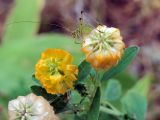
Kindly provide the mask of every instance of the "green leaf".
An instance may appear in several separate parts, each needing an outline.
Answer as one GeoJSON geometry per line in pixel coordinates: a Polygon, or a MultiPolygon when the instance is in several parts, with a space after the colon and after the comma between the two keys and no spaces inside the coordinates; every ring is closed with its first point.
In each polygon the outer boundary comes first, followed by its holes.
{"type": "Polygon", "coordinates": [[[99,116],[100,102],[101,92],[100,91],[100,87],[98,87],[96,91],[96,93],[94,97],[91,105],[87,115],[87,120],[98,120],[99,116]]]}
{"type": "Polygon", "coordinates": [[[33,34],[36,34],[40,23],[36,23],[36,22],[40,22],[40,13],[44,4],[44,0],[15,0],[15,5],[12,11],[10,16],[9,17],[6,26],[5,37],[4,35],[5,40],[9,41],[15,39],[21,40],[22,39],[25,37],[30,37],[35,35],[33,34]]]}
{"type": "Polygon", "coordinates": [[[131,118],[135,118],[137,120],[143,120],[146,118],[144,117],[147,110],[147,95],[149,91],[150,85],[152,79],[152,75],[148,74],[145,76],[134,85],[127,93],[122,99],[122,103],[124,110],[128,115],[131,118]]]}
{"type": "Polygon", "coordinates": [[[138,78],[137,78],[134,76],[130,74],[126,71],[122,72],[120,74],[116,75],[115,79],[119,81],[121,85],[122,90],[122,94],[124,94],[136,84],[138,78]]]}
{"type": "MultiPolygon", "coordinates": [[[[119,84],[120,82],[121,89],[121,93],[120,98],[116,99],[118,100],[112,101],[108,101],[113,105],[117,108],[117,109],[122,110],[121,102],[120,100],[128,91],[130,89],[136,84],[137,79],[134,75],[133,77],[132,75],[127,73],[127,71],[123,72],[119,73],[121,74],[116,75],[116,77],[114,79],[118,80],[119,84]]],[[[103,91],[102,89],[102,93],[103,95],[101,96],[104,96],[103,100],[106,100],[105,94],[106,96],[105,92],[106,93],[105,91],[106,87],[107,86],[109,81],[107,80],[108,81],[104,81],[102,85],[103,91]]]]}
{"type": "Polygon", "coordinates": [[[45,89],[40,86],[34,85],[35,86],[31,86],[31,88],[32,92],[38,96],[42,96],[47,100],[49,101],[53,99],[54,97],[55,99],[55,96],[51,94],[48,94],[45,89]]]}
{"type": "Polygon", "coordinates": [[[89,63],[84,60],[83,60],[78,67],[79,71],[78,76],[78,82],[81,82],[85,80],[88,76],[89,75],[92,68],[90,64],[91,63],[89,63]]]}
{"type": "Polygon", "coordinates": [[[111,78],[117,74],[123,71],[132,61],[136,56],[139,50],[139,47],[135,46],[133,46],[128,48],[124,51],[124,55],[123,56],[117,65],[111,68],[111,69],[104,73],[103,77],[102,78],[102,82],[111,78]]]}
{"type": "Polygon", "coordinates": [[[136,83],[136,84],[131,90],[136,92],[141,95],[147,98],[148,93],[149,91],[152,78],[152,75],[148,74],[146,75],[140,80],[136,83]]]}
{"type": "Polygon", "coordinates": [[[122,100],[122,104],[124,109],[124,112],[126,112],[130,119],[131,118],[135,120],[144,120],[145,118],[145,114],[147,110],[147,100],[145,99],[146,98],[133,91],[129,91],[124,97],[122,100]]]}
{"type": "Polygon", "coordinates": [[[33,74],[32,77],[32,79],[36,84],[41,85],[39,81],[35,78],[35,74],[33,74]]]}
{"type": "Polygon", "coordinates": [[[112,79],[108,81],[108,83],[107,87],[105,91],[107,91],[105,93],[106,95],[105,96],[108,101],[114,101],[118,99],[119,98],[120,98],[122,90],[121,89],[121,85],[119,81],[117,80],[112,79]]]}

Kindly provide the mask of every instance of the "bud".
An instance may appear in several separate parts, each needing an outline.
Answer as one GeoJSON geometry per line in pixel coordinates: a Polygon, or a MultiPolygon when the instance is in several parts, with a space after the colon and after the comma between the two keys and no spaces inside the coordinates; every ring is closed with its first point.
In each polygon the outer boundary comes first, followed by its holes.
{"type": "Polygon", "coordinates": [[[108,69],[112,67],[117,64],[119,60],[120,60],[122,55],[124,51],[125,45],[122,40],[119,29],[111,27],[111,28],[108,27],[104,25],[99,25],[97,28],[92,30],[90,34],[85,37],[84,37],[82,45],[82,50],[86,55],[86,61],[90,63],[96,69],[108,69]]]}
{"type": "Polygon", "coordinates": [[[50,105],[43,97],[34,95],[35,94],[30,94],[26,96],[20,96],[16,99],[9,102],[8,108],[9,112],[9,120],[59,120],[57,116],[55,114],[52,107],[50,105]]]}

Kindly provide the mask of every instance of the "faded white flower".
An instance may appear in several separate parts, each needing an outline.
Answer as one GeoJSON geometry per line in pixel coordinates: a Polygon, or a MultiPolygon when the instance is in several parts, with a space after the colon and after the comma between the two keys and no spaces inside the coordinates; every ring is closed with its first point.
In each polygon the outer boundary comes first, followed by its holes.
{"type": "Polygon", "coordinates": [[[58,120],[58,118],[55,114],[52,107],[50,105],[43,97],[39,96],[37,96],[31,93],[32,94],[30,94],[26,96],[20,96],[16,99],[9,102],[8,108],[9,114],[9,120],[58,120]]]}

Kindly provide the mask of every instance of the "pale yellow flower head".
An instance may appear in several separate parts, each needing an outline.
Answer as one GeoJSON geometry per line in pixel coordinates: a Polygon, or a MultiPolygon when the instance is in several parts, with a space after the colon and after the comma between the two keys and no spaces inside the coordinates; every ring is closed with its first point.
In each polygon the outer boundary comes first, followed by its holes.
{"type": "Polygon", "coordinates": [[[35,94],[30,94],[26,96],[19,96],[17,99],[13,100],[10,101],[8,107],[9,116],[9,120],[59,120],[57,116],[55,114],[52,107],[50,105],[43,97],[34,95],[35,94]]]}
{"type": "Polygon", "coordinates": [[[42,85],[46,90],[48,93],[55,94],[63,94],[68,90],[72,88],[73,86],[74,81],[78,80],[77,79],[78,70],[77,66],[73,65],[72,64],[72,59],[73,59],[71,55],[67,52],[63,50],[59,49],[48,49],[42,53],[41,58],[36,65],[35,70],[36,70],[35,75],[36,79],[38,79],[42,85]]]}
{"type": "Polygon", "coordinates": [[[84,37],[82,45],[82,50],[86,55],[86,60],[96,69],[108,69],[117,64],[119,60],[120,60],[122,55],[124,51],[125,45],[122,40],[119,29],[111,27],[111,28],[108,27],[104,25],[99,25],[97,28],[92,30],[90,34],[85,37],[84,37]]]}

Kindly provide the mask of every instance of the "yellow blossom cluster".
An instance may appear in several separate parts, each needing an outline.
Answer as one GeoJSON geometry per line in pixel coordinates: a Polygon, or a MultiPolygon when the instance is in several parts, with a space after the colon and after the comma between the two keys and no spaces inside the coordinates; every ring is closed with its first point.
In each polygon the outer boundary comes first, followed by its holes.
{"type": "Polygon", "coordinates": [[[75,82],[77,78],[76,77],[78,73],[78,69],[77,66],[71,64],[73,59],[71,55],[67,52],[63,50],[59,49],[48,49],[42,53],[41,58],[36,65],[35,69],[36,69],[35,75],[36,79],[38,79],[42,85],[46,90],[48,93],[55,94],[63,94],[68,90],[72,88],[73,86],[74,80],[75,82]]]}

